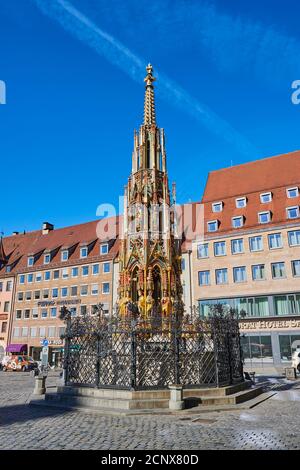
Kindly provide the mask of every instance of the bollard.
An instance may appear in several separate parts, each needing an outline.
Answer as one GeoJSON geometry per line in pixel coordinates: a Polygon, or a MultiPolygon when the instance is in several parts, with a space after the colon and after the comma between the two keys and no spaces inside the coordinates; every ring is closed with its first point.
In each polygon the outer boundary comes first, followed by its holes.
{"type": "Polygon", "coordinates": [[[34,395],[41,395],[45,394],[46,390],[46,376],[38,376],[35,378],[35,382],[34,395]]]}
{"type": "Polygon", "coordinates": [[[176,410],[180,410],[184,409],[183,393],[183,389],[182,385],[169,385],[170,392],[169,409],[176,410]]]}

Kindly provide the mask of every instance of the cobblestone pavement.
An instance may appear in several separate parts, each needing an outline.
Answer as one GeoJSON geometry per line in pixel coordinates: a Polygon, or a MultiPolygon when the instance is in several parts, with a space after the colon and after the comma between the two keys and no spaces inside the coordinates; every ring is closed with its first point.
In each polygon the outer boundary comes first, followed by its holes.
{"type": "MultiPolygon", "coordinates": [[[[18,373],[0,372],[0,449],[90,449],[113,450],[117,449],[168,450],[233,449],[300,449],[300,429],[299,425],[300,407],[300,384],[295,384],[292,390],[279,391],[273,398],[266,401],[251,410],[230,412],[211,413],[189,416],[134,416],[120,417],[41,407],[32,407],[28,405],[33,388],[33,377],[28,373],[18,373]]],[[[56,377],[50,377],[47,386],[55,386],[56,377]]],[[[279,383],[277,379],[270,379],[270,385],[273,389],[279,383]]],[[[285,388],[289,389],[290,385],[286,381],[285,388]]]]}

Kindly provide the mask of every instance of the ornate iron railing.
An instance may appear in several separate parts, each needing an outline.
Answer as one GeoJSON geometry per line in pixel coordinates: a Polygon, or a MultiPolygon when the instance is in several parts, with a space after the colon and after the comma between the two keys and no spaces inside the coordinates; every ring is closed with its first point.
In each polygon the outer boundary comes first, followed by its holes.
{"type": "Polygon", "coordinates": [[[147,320],[132,317],[125,320],[118,317],[105,318],[101,312],[95,316],[84,316],[72,318],[65,308],[63,316],[66,323],[64,357],[65,381],[66,385],[77,385],[106,388],[132,389],[137,390],[142,389],[165,388],[172,384],[181,384],[185,387],[211,387],[227,385],[243,381],[243,371],[238,323],[231,313],[223,314],[214,312],[209,319],[202,319],[191,316],[185,316],[179,321],[176,316],[166,319],[154,317],[147,320]]]}

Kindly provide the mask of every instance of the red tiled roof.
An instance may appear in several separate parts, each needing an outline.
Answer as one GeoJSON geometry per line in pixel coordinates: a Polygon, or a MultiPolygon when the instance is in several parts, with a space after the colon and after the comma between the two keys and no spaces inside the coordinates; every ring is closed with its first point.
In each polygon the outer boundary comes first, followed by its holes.
{"type": "MultiPolygon", "coordinates": [[[[10,273],[21,272],[27,269],[27,256],[33,254],[40,254],[31,270],[52,267],[63,264],[64,266],[100,259],[98,260],[112,259],[118,254],[119,217],[106,219],[105,224],[111,222],[116,228],[116,238],[103,236],[100,240],[97,235],[97,229],[99,220],[54,230],[46,234],[41,230],[11,236],[3,238],[3,245],[7,260],[7,265],[13,265],[10,273]],[[61,263],[61,256],[60,247],[67,246],[75,248],[67,262],[61,263]],[[80,259],[80,246],[84,243],[91,246],[87,259],[80,259]],[[109,242],[109,253],[106,255],[100,255],[99,244],[107,241],[109,242]],[[43,253],[53,251],[54,255],[50,264],[44,266],[43,253]]],[[[0,271],[0,275],[6,275],[5,266],[0,271]]]]}
{"type": "Polygon", "coordinates": [[[219,220],[219,231],[208,234],[213,236],[250,229],[260,229],[273,226],[300,223],[300,219],[288,220],[286,216],[286,208],[300,204],[300,197],[289,199],[286,193],[287,188],[300,185],[300,151],[285,154],[212,172],[209,174],[202,202],[204,203],[205,231],[207,233],[207,222],[213,220],[219,220]],[[258,212],[271,211],[272,219],[269,224],[258,224],[258,212]],[[236,216],[244,216],[244,226],[240,229],[233,229],[231,219],[236,216]],[[261,204],[260,195],[264,192],[272,192],[272,199],[271,203],[261,204]],[[247,199],[247,204],[245,208],[236,208],[235,199],[244,195],[247,199]],[[212,203],[223,201],[223,212],[216,213],[212,211],[212,203]]]}

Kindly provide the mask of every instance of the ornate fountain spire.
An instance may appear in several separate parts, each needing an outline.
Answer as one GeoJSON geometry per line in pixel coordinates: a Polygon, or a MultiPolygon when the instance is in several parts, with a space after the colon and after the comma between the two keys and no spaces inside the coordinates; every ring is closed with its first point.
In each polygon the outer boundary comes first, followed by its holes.
{"type": "Polygon", "coordinates": [[[153,76],[153,68],[150,62],[146,68],[147,74],[144,80],[146,82],[145,91],[144,114],[144,125],[156,125],[155,105],[154,98],[154,88],[153,83],[156,79],[153,76]]]}

